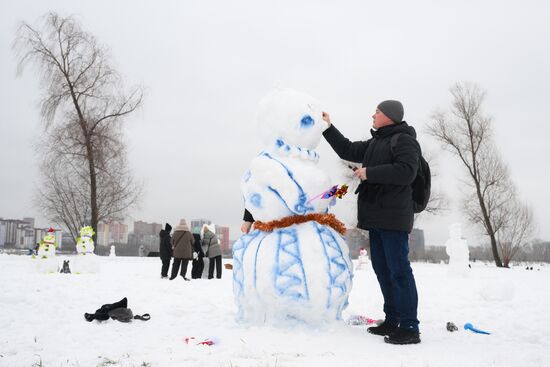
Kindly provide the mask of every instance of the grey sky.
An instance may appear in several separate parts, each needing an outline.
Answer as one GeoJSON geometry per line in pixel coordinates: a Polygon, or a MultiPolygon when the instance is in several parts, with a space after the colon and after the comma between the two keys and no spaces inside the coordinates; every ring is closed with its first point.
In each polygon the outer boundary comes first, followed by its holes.
{"type": "MultiPolygon", "coordinates": [[[[252,158],[261,148],[256,136],[254,114],[258,102],[276,82],[311,94],[322,102],[337,127],[352,140],[368,136],[373,110],[382,99],[400,99],[405,105],[405,119],[419,131],[422,147],[436,156],[439,175],[434,182],[451,197],[452,212],[442,217],[426,217],[418,224],[426,230],[427,244],[442,244],[448,237],[448,224],[461,220],[459,179],[463,174],[452,156],[440,152],[439,147],[421,133],[435,108],[447,108],[450,101],[449,86],[458,81],[475,81],[488,92],[484,110],[494,117],[495,139],[524,199],[532,204],[539,228],[538,236],[550,240],[550,228],[544,226],[550,215],[550,194],[546,159],[550,154],[547,102],[550,98],[550,26],[547,21],[550,5],[547,1],[375,1],[192,1],[87,1],[1,1],[0,10],[0,216],[14,218],[34,215],[42,225],[50,224],[32,207],[31,198],[38,171],[31,144],[41,131],[38,106],[41,91],[34,71],[28,68],[22,78],[15,78],[16,62],[11,46],[18,21],[34,22],[50,9],[62,15],[75,15],[85,28],[111,49],[114,65],[130,83],[144,84],[148,90],[143,108],[126,122],[130,162],[137,178],[144,180],[147,189],[140,208],[130,218],[174,223],[181,218],[209,217],[217,223],[232,225],[231,238],[236,238],[242,212],[239,179],[252,158]]],[[[320,144],[321,163],[329,169],[336,158],[324,140],[320,144]]],[[[475,243],[475,231],[465,233],[475,243]]]]}

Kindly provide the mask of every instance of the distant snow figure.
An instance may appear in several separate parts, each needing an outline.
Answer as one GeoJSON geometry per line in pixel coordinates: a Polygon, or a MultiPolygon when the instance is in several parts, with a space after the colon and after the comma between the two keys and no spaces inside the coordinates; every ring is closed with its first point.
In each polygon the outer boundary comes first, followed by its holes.
{"type": "Polygon", "coordinates": [[[467,241],[462,238],[461,233],[461,227],[460,223],[455,223],[450,226],[450,237],[445,244],[446,251],[449,257],[449,263],[450,271],[457,273],[465,273],[469,268],[469,251],[467,241]]]}
{"type": "Polygon", "coordinates": [[[368,257],[368,253],[366,249],[362,248],[361,248],[359,252],[359,255],[357,260],[357,264],[355,270],[367,270],[371,268],[370,262],[368,257]]]}
{"type": "Polygon", "coordinates": [[[109,256],[112,257],[116,257],[115,247],[116,246],[112,245],[110,247],[110,252],[109,256]]]}
{"type": "Polygon", "coordinates": [[[255,221],[255,230],[242,236],[233,246],[233,289],[238,311],[238,318],[242,321],[256,323],[275,321],[292,320],[314,324],[326,321],[341,319],[342,310],[347,306],[348,296],[351,289],[353,268],[348,247],[342,234],[346,228],[333,215],[327,214],[330,201],[322,198],[315,199],[332,187],[327,174],[317,166],[319,155],[315,150],[327,125],[322,118],[322,111],[313,97],[288,89],[276,89],[261,101],[257,118],[260,134],[266,149],[253,159],[241,182],[246,209],[251,213],[255,221]]]}

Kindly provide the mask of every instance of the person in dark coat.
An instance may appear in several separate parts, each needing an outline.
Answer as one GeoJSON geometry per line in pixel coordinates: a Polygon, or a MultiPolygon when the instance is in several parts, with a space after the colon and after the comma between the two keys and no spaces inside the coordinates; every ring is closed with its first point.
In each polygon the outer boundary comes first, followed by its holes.
{"type": "Polygon", "coordinates": [[[414,129],[403,120],[404,108],[399,101],[390,100],[379,103],[373,116],[372,138],[366,141],[351,142],[340,133],[330,121],[330,116],[323,112],[323,118],[329,126],[322,134],[334,150],[342,159],[363,164],[354,174],[362,180],[357,190],[358,196],[358,227],[369,231],[372,265],[378,279],[384,299],[385,320],[381,325],[367,329],[370,333],[385,336],[385,342],[396,344],[411,344],[420,342],[417,314],[418,296],[414,277],[408,258],[408,235],[412,229],[414,217],[411,185],[416,176],[421,152],[414,129]],[[395,146],[391,147],[391,137],[399,133],[395,146]]]}
{"type": "Polygon", "coordinates": [[[194,243],[193,247],[194,251],[194,257],[192,263],[192,279],[200,279],[204,270],[204,253],[201,244],[200,234],[193,233],[194,243]]]}
{"type": "Polygon", "coordinates": [[[172,228],[170,224],[166,223],[165,225],[165,229],[161,229],[159,235],[160,239],[159,248],[160,258],[162,262],[161,274],[161,278],[168,278],[168,272],[170,264],[170,261],[172,257],[172,250],[171,237],[170,235],[172,228]]]}
{"type": "Polygon", "coordinates": [[[187,268],[189,260],[193,260],[193,250],[194,238],[187,225],[185,219],[181,219],[180,224],[176,226],[172,240],[173,253],[174,259],[172,267],[171,280],[175,279],[177,277],[180,266],[182,266],[180,275],[187,281],[191,280],[186,277],[187,268]]]}

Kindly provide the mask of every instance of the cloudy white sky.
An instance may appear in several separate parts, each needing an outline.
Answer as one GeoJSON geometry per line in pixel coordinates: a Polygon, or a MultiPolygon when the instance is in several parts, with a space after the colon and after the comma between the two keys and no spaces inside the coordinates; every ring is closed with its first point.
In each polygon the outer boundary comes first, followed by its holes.
{"type": "MultiPolygon", "coordinates": [[[[373,110],[382,99],[400,99],[405,105],[405,119],[418,130],[423,148],[437,157],[437,177],[434,183],[451,197],[451,208],[446,216],[424,218],[418,225],[426,231],[427,245],[443,244],[448,237],[448,225],[457,221],[467,225],[460,213],[460,169],[454,157],[439,150],[439,146],[422,134],[433,110],[450,106],[449,86],[458,81],[475,82],[487,91],[485,110],[493,116],[495,139],[524,200],[532,205],[539,226],[537,236],[549,240],[550,196],[547,158],[550,154],[548,107],[550,96],[550,39],[550,2],[530,0],[516,1],[297,1],[215,0],[161,1],[1,1],[0,5],[0,216],[6,218],[36,217],[41,225],[49,225],[47,219],[32,206],[31,196],[37,181],[38,164],[31,144],[42,131],[38,107],[41,92],[36,75],[30,68],[21,78],[16,78],[16,60],[11,48],[18,22],[34,22],[47,11],[76,16],[85,28],[111,49],[113,62],[129,84],[143,84],[147,91],[144,107],[126,121],[129,160],[137,178],[145,182],[146,191],[140,208],[127,219],[174,223],[181,218],[209,217],[217,223],[232,226],[231,237],[237,238],[242,209],[239,181],[251,158],[260,150],[253,119],[257,103],[276,82],[309,93],[320,100],[335,125],[352,140],[368,136],[373,110]]],[[[336,157],[324,140],[320,143],[321,164],[329,170],[336,157]]],[[[465,233],[472,243],[480,240],[470,226],[465,233]]]]}

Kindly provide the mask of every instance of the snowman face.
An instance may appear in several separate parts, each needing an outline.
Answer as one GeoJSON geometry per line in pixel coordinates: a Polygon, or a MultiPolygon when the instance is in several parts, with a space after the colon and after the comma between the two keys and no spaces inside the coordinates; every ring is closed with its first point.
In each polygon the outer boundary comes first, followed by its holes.
{"type": "Polygon", "coordinates": [[[289,89],[277,89],[265,97],[260,103],[257,119],[260,135],[264,143],[269,146],[279,141],[293,146],[297,146],[302,148],[313,149],[318,145],[323,131],[328,127],[322,117],[322,110],[317,101],[310,96],[306,94],[289,89]]]}
{"type": "Polygon", "coordinates": [[[87,227],[82,227],[80,230],[80,236],[83,237],[92,237],[94,233],[93,228],[90,226],[85,226],[87,227]]]}
{"type": "Polygon", "coordinates": [[[51,244],[55,243],[55,236],[53,235],[45,235],[43,241],[47,244],[51,244]]]}

